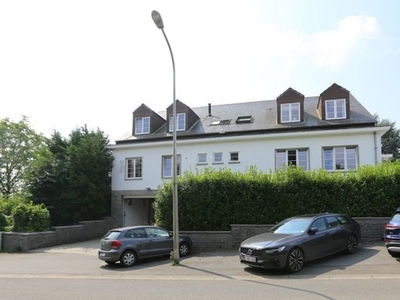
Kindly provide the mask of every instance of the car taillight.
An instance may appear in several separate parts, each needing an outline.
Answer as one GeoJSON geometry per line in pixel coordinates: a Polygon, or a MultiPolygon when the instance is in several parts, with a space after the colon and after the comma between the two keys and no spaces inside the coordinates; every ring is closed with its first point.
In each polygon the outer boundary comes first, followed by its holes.
{"type": "Polygon", "coordinates": [[[388,223],[385,224],[385,229],[391,230],[393,229],[397,229],[400,227],[398,226],[392,225],[388,223]]]}
{"type": "Polygon", "coordinates": [[[111,248],[113,249],[117,249],[121,246],[121,242],[120,240],[116,240],[111,243],[111,248]]]}

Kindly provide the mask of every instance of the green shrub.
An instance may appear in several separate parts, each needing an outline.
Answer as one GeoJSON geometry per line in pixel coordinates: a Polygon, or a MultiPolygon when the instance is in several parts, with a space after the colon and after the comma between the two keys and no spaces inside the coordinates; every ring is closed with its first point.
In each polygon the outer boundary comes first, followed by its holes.
{"type": "Polygon", "coordinates": [[[49,229],[50,223],[50,216],[49,212],[43,204],[39,205],[35,205],[31,202],[27,203],[22,203],[14,207],[12,211],[13,225],[12,231],[19,232],[36,232],[45,231],[49,229]]]}

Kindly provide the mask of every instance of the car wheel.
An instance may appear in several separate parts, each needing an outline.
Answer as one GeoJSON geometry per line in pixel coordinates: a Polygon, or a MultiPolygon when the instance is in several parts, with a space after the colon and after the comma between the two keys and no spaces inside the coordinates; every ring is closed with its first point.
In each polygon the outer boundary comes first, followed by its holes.
{"type": "Polygon", "coordinates": [[[188,244],[186,243],[181,243],[179,246],[179,252],[180,256],[187,256],[189,252],[190,249],[188,244]]]}
{"type": "Polygon", "coordinates": [[[121,255],[120,262],[123,267],[129,267],[134,265],[137,261],[137,256],[135,252],[130,250],[129,250],[127,251],[126,251],[121,255]]]}
{"type": "Polygon", "coordinates": [[[292,273],[300,271],[303,267],[304,263],[304,254],[302,250],[298,248],[294,248],[289,251],[287,258],[286,269],[290,272],[292,273]]]}
{"type": "Polygon", "coordinates": [[[354,235],[350,235],[347,240],[346,245],[346,253],[351,254],[355,253],[357,251],[358,243],[357,237],[354,235]]]}

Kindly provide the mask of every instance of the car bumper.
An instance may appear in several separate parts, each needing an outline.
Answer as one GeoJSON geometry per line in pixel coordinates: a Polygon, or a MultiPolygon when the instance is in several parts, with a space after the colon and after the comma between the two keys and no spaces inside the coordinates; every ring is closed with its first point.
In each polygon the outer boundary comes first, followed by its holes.
{"type": "Polygon", "coordinates": [[[108,262],[114,262],[118,261],[120,257],[120,253],[118,252],[105,251],[99,250],[98,253],[98,258],[101,260],[108,262]]]}
{"type": "Polygon", "coordinates": [[[239,254],[240,260],[240,262],[249,266],[254,267],[270,269],[280,269],[285,267],[286,265],[286,259],[287,253],[285,252],[286,253],[281,253],[273,255],[263,256],[249,256],[242,253],[239,254]]]}
{"type": "Polygon", "coordinates": [[[385,245],[388,251],[400,253],[400,240],[386,240],[385,243],[385,245]]]}

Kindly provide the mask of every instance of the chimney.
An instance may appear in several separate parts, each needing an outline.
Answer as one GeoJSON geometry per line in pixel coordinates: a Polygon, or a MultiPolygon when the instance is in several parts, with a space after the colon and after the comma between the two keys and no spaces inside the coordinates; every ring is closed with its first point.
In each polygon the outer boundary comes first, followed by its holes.
{"type": "Polygon", "coordinates": [[[212,116],[211,111],[211,103],[208,103],[208,117],[211,117],[212,116]]]}

